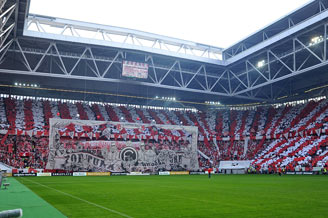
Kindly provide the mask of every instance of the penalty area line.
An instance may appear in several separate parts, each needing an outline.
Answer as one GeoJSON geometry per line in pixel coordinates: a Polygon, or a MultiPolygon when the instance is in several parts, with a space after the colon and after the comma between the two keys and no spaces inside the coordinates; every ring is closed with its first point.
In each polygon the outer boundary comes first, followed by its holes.
{"type": "Polygon", "coordinates": [[[133,217],[128,215],[112,209],[105,207],[89,201],[78,197],[65,192],[59,190],[48,186],[31,180],[26,178],[23,179],[26,180],[30,181],[30,182],[44,187],[55,191],[62,194],[70,197],[75,199],[86,203],[94,206],[108,211],[119,215],[125,217],[129,218],[133,218],[133,217]]]}

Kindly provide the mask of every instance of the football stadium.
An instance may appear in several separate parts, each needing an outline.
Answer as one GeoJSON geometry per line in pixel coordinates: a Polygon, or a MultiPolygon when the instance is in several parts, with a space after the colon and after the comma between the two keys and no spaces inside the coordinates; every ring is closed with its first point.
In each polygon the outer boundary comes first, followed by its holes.
{"type": "Polygon", "coordinates": [[[131,218],[164,217],[327,217],[328,151],[328,0],[310,0],[269,24],[228,47],[223,48],[158,34],[152,30],[144,31],[107,24],[101,24],[34,13],[30,10],[33,0],[0,0],[0,217],[126,217],[131,218]]]}

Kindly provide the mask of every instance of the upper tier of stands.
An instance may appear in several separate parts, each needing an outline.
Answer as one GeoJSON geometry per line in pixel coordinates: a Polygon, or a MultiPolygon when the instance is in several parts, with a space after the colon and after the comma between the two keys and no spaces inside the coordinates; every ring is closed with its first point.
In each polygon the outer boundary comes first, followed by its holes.
{"type": "Polygon", "coordinates": [[[201,141],[212,138],[222,139],[228,137],[238,140],[247,137],[254,139],[260,139],[260,136],[266,136],[266,138],[279,138],[283,135],[288,133],[288,137],[292,137],[300,133],[305,131],[313,133],[318,129],[324,130],[328,129],[328,101],[324,98],[317,101],[312,100],[302,104],[298,104],[294,106],[287,105],[276,108],[272,107],[258,107],[254,110],[230,110],[226,109],[202,111],[180,110],[168,109],[164,108],[158,109],[153,109],[137,106],[126,106],[117,104],[97,103],[74,101],[54,101],[35,99],[23,99],[23,97],[16,98],[0,98],[0,130],[15,129],[21,131],[49,131],[49,118],[92,120],[154,124],[180,125],[191,126],[197,126],[199,130],[199,138],[201,141]]]}

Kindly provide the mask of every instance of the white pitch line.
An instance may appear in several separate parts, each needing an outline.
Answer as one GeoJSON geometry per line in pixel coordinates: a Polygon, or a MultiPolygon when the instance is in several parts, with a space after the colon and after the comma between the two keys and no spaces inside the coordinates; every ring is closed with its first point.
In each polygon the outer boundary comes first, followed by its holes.
{"type": "Polygon", "coordinates": [[[26,180],[27,180],[38,185],[48,188],[65,195],[81,201],[86,203],[100,208],[122,216],[125,217],[130,218],[134,218],[128,215],[112,209],[102,206],[92,202],[86,200],[70,194],[56,189],[42,184],[31,180],[26,178],[23,179],[26,180]]]}

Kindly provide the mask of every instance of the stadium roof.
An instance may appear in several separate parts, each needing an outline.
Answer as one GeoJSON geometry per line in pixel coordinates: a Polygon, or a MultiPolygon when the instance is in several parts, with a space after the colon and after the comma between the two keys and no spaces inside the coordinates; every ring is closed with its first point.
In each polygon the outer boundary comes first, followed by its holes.
{"type": "Polygon", "coordinates": [[[280,18],[296,8],[310,1],[308,0],[290,0],[286,1],[282,0],[270,1],[257,0],[247,1],[240,0],[234,1],[218,1],[206,0],[201,2],[192,0],[157,0],[155,5],[151,0],[141,0],[137,1],[131,0],[112,1],[100,0],[93,1],[91,5],[89,0],[79,0],[78,6],[75,1],[58,0],[54,1],[48,0],[32,0],[30,6],[30,13],[81,21],[86,22],[114,26],[154,33],[159,35],[177,38],[213,46],[226,48],[253,32],[257,32],[261,28],[274,20],[280,18]]]}
{"type": "MultiPolygon", "coordinates": [[[[139,96],[151,98],[158,96],[173,96],[180,100],[200,102],[209,101],[219,101],[225,103],[275,102],[306,95],[313,95],[314,91],[323,94],[328,78],[323,72],[327,71],[326,26],[328,15],[328,2],[316,0],[309,3],[223,51],[219,48],[158,35],[127,29],[56,18],[28,14],[29,1],[23,0],[16,1],[8,0],[3,9],[7,15],[11,14],[5,23],[4,40],[1,46],[0,69],[3,83],[10,85],[19,80],[39,83],[43,87],[58,89],[70,88],[75,90],[101,92],[139,96]],[[121,74],[122,60],[129,60],[149,63],[149,77],[144,80],[134,80],[123,78],[121,74]],[[81,37],[81,32],[90,30],[98,32],[100,36],[117,34],[123,36],[123,42],[119,43],[101,38],[90,38],[81,37]],[[223,60],[218,60],[210,56],[210,52],[223,52],[223,60]],[[150,47],[143,44],[144,40],[151,40],[160,47],[150,47]],[[200,56],[186,51],[200,49],[200,56]],[[56,33],[50,31],[51,27],[62,30],[56,33]],[[164,48],[177,46],[177,50],[164,48]],[[29,29],[33,24],[35,29],[29,29]]],[[[11,88],[11,92],[18,92],[18,87],[11,88]]]]}

